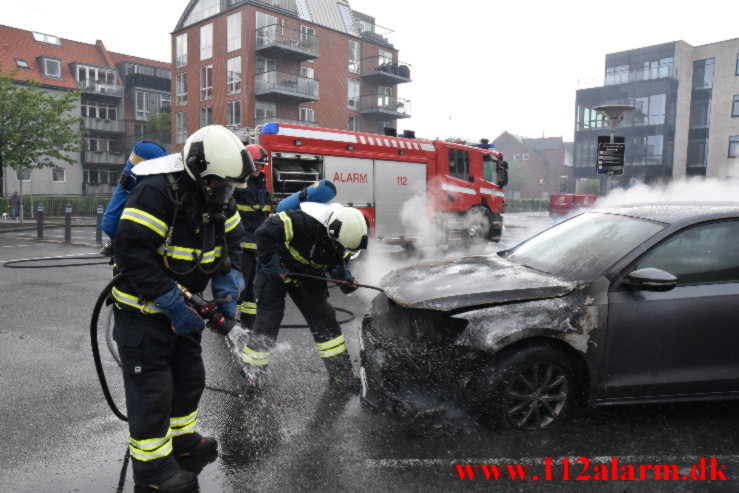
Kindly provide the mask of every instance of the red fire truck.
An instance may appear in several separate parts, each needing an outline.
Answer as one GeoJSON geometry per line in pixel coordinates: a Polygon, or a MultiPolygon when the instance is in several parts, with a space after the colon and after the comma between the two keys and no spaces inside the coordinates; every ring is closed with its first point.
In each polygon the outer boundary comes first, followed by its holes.
{"type": "Polygon", "coordinates": [[[438,242],[449,241],[454,235],[472,243],[499,241],[502,228],[502,213],[505,206],[503,188],[508,182],[507,161],[486,142],[476,145],[416,139],[410,131],[398,137],[278,123],[270,123],[257,130],[259,143],[269,154],[269,164],[265,170],[273,197],[274,204],[320,179],[332,179],[337,189],[336,202],[356,207],[362,211],[375,238],[385,242],[409,246],[418,236],[418,231],[408,231],[408,206],[419,208],[410,212],[419,222],[427,218],[446,238],[437,238],[438,242]],[[406,217],[405,225],[402,218],[403,213],[406,217]]]}

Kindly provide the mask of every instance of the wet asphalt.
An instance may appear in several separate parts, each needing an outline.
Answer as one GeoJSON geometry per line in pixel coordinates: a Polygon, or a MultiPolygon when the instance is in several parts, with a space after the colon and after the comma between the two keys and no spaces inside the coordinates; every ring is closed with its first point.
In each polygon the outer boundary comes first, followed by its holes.
{"type": "MultiPolygon", "coordinates": [[[[219,456],[211,463],[184,462],[182,466],[198,472],[200,492],[401,491],[739,491],[739,403],[728,402],[595,408],[559,429],[532,435],[499,435],[462,414],[453,416],[446,425],[451,435],[429,436],[365,407],[357,396],[339,397],[327,391],[325,371],[307,329],[282,329],[266,388],[255,400],[242,397],[238,366],[224,339],[208,332],[203,343],[207,382],[199,410],[199,430],[219,439],[219,456]],[[716,457],[727,480],[699,481],[610,480],[613,456],[622,464],[675,464],[681,478],[704,457],[716,457]],[[474,480],[460,480],[456,464],[521,464],[540,479],[512,480],[506,471],[499,480],[485,480],[479,471],[474,480]],[[569,458],[571,480],[563,480],[563,458],[569,458]],[[547,458],[552,458],[551,480],[545,480],[547,458]],[[587,457],[589,479],[576,480],[586,464],[587,457]]],[[[113,415],[103,397],[94,368],[90,346],[89,326],[93,304],[112,274],[107,264],[64,268],[0,269],[0,492],[136,492],[126,456],[127,426],[113,415]]],[[[0,261],[46,257],[88,256],[97,262],[93,228],[78,228],[70,244],[35,241],[35,231],[0,231],[0,261]]],[[[353,318],[343,325],[352,359],[358,365],[357,329],[373,293],[365,290],[346,297],[332,288],[331,302],[352,314],[340,313],[340,319],[353,318]]],[[[413,261],[406,252],[377,248],[377,254],[362,259],[356,269],[359,282],[376,285],[384,270],[413,261]]],[[[502,246],[488,245],[487,252],[511,245],[527,234],[549,223],[546,217],[534,215],[508,215],[502,246]]],[[[105,342],[107,315],[104,311],[99,324],[100,351],[114,399],[125,413],[120,372],[105,342]]],[[[289,302],[284,324],[303,323],[296,309],[289,302]]],[[[46,265],[87,262],[57,258],[46,265]]],[[[63,234],[62,230],[47,230],[47,240],[63,234]]]]}

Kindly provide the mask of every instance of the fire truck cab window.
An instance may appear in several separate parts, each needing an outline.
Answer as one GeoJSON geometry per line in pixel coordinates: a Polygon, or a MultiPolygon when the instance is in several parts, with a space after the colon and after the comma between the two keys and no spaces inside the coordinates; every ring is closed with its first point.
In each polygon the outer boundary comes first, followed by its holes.
{"type": "Polygon", "coordinates": [[[489,182],[493,182],[497,181],[497,160],[491,155],[483,155],[483,179],[489,182]]]}
{"type": "Polygon", "coordinates": [[[469,157],[467,151],[456,149],[449,149],[448,153],[449,159],[449,172],[450,176],[467,181],[469,177],[469,157]]]}

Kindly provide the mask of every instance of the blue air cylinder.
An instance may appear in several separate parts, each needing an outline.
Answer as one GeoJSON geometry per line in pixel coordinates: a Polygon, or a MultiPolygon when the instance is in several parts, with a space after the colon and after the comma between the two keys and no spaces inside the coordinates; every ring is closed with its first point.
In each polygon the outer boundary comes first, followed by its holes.
{"type": "Polygon", "coordinates": [[[327,203],[333,199],[336,195],[336,188],[331,180],[323,179],[285,198],[278,203],[276,210],[277,213],[289,210],[296,210],[300,208],[300,202],[312,202],[327,203]]]}

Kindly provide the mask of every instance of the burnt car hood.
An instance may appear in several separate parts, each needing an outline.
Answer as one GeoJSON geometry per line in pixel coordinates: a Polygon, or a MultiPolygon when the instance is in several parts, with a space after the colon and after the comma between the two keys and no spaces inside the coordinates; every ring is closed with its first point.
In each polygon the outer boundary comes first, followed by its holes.
{"type": "Polygon", "coordinates": [[[574,289],[577,284],[511,262],[494,254],[487,256],[472,256],[446,259],[422,263],[393,271],[382,278],[381,286],[387,296],[400,305],[411,308],[436,310],[446,312],[468,308],[559,297],[566,295],[574,289]]]}

